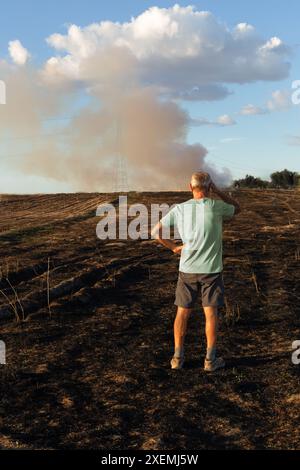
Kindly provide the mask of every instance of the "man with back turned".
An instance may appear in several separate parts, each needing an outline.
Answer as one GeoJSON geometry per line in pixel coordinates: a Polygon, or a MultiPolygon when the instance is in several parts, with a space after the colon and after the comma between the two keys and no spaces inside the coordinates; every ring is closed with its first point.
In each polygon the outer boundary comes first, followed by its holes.
{"type": "Polygon", "coordinates": [[[228,220],[241,211],[239,203],[234,199],[216,187],[208,173],[199,172],[192,175],[190,186],[193,198],[172,208],[166,216],[161,219],[154,229],[152,233],[160,243],[180,256],[179,275],[177,284],[175,305],[177,306],[177,313],[174,324],[174,333],[175,349],[171,364],[171,369],[181,369],[184,364],[184,342],[188,320],[200,291],[206,322],[207,351],[203,369],[208,372],[212,372],[225,366],[224,360],[216,355],[216,350],[218,330],[218,308],[224,305],[224,287],[222,273],[223,269],[222,256],[222,226],[223,220],[228,220]],[[163,230],[175,227],[179,234],[183,244],[179,246],[173,241],[163,237],[163,230]]]}

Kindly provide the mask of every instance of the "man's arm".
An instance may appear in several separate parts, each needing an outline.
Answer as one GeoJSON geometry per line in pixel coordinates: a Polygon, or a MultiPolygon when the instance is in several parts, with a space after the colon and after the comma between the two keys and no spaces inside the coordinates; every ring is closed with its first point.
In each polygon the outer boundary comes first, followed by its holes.
{"type": "Polygon", "coordinates": [[[236,215],[240,213],[241,212],[241,208],[240,205],[237,200],[236,200],[218,188],[216,186],[214,183],[211,183],[211,187],[210,188],[214,194],[215,194],[221,198],[225,203],[232,205],[235,207],[235,211],[234,215],[236,215]]]}
{"type": "Polygon", "coordinates": [[[178,245],[171,240],[162,238],[162,225],[160,221],[153,229],[151,233],[152,237],[153,237],[161,244],[172,251],[173,251],[174,254],[181,254],[182,249],[184,245],[178,245]]]}

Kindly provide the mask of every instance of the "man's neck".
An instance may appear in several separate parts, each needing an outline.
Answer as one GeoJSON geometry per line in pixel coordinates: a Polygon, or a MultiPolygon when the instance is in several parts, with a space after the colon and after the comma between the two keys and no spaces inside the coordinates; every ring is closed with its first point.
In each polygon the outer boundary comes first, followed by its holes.
{"type": "Polygon", "coordinates": [[[193,192],[193,198],[196,200],[204,199],[204,198],[208,197],[206,193],[200,192],[193,192]]]}

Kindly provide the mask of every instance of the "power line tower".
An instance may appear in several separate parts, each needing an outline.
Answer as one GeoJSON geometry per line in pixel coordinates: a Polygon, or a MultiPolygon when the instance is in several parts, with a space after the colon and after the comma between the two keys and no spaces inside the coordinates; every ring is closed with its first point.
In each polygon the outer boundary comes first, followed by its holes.
{"type": "Polygon", "coordinates": [[[114,192],[122,193],[123,192],[129,192],[128,177],[127,163],[125,158],[122,155],[118,154],[120,155],[116,155],[115,177],[115,185],[114,192]]]}
{"type": "Polygon", "coordinates": [[[121,131],[120,124],[117,120],[116,125],[116,148],[115,167],[114,190],[114,192],[122,193],[129,192],[128,175],[127,161],[125,157],[121,154],[121,131]]]}

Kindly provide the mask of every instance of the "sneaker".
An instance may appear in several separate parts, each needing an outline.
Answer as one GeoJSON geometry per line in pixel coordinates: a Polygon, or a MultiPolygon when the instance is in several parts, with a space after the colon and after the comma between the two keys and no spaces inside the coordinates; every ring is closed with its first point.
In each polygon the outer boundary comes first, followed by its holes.
{"type": "Polygon", "coordinates": [[[179,358],[175,357],[174,356],[171,360],[170,365],[171,363],[171,369],[182,369],[183,367],[184,361],[184,357],[179,358]]]}
{"type": "Polygon", "coordinates": [[[205,359],[204,366],[204,370],[207,372],[213,372],[217,370],[217,369],[224,368],[225,366],[225,361],[222,359],[224,358],[218,357],[220,358],[216,358],[213,361],[205,359]]]}

